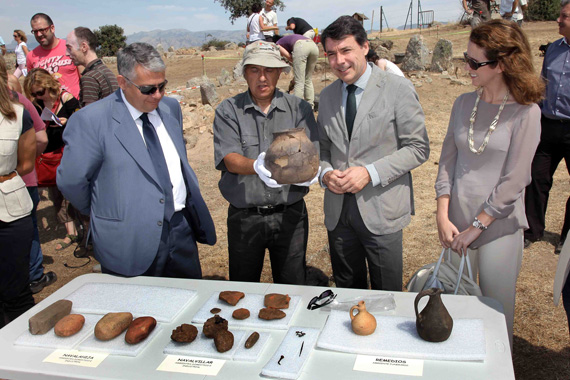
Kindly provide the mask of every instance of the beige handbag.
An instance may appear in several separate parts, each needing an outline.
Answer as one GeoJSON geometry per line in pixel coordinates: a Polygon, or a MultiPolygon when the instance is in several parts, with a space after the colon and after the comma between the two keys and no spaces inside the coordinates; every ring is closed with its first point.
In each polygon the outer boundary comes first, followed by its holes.
{"type": "Polygon", "coordinates": [[[461,260],[458,269],[451,261],[451,249],[443,248],[441,253],[437,262],[428,264],[419,269],[412,277],[406,285],[409,292],[420,292],[423,290],[431,288],[439,288],[444,290],[444,293],[451,294],[483,296],[479,286],[473,278],[468,252],[461,256],[461,260]],[[443,261],[444,255],[447,250],[447,256],[445,261],[443,261]],[[467,265],[467,276],[463,271],[467,265]]]}

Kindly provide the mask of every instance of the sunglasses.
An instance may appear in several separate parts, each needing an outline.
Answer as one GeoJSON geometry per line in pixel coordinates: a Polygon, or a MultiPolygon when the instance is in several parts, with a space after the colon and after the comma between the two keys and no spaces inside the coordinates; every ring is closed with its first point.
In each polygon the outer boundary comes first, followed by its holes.
{"type": "Polygon", "coordinates": [[[157,85],[148,85],[140,86],[131,81],[130,79],[125,76],[124,78],[134,86],[144,95],[151,95],[155,93],[156,91],[163,92],[168,82],[167,80],[157,85]]]}
{"type": "Polygon", "coordinates": [[[16,34],[14,34],[13,37],[15,38],[19,38],[20,36],[16,34]]]}
{"type": "Polygon", "coordinates": [[[37,35],[41,33],[42,34],[46,34],[49,30],[51,27],[52,26],[48,26],[48,27],[40,29],[35,30],[31,30],[31,32],[33,35],[37,35]]]}
{"type": "Polygon", "coordinates": [[[332,290],[328,289],[320,294],[319,296],[316,296],[312,298],[307,307],[308,310],[315,310],[329,304],[336,298],[336,294],[333,293],[332,290]]]}
{"type": "Polygon", "coordinates": [[[46,90],[45,89],[41,89],[43,90],[40,90],[36,92],[32,92],[29,94],[33,97],[37,97],[42,96],[45,94],[46,90]]]}
{"type": "Polygon", "coordinates": [[[463,52],[465,61],[469,66],[472,70],[477,70],[481,67],[491,64],[497,63],[497,61],[491,61],[479,62],[475,60],[467,55],[467,52],[463,52]]]}

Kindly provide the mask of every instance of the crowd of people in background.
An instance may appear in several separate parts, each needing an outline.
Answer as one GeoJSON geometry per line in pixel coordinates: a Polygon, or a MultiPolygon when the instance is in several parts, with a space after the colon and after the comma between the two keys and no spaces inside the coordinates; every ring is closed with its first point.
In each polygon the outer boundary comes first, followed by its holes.
{"type": "MultiPolygon", "coordinates": [[[[341,16],[323,30],[320,39],[336,81],[322,91],[317,120],[313,114],[314,94],[312,76],[319,54],[314,28],[300,17],[288,18],[285,29],[294,33],[281,36],[273,0],[254,5],[247,21],[247,42],[241,67],[249,89],[219,103],[213,126],[216,169],[222,173],[218,189],[228,202],[227,231],[230,281],[260,281],[265,253],[269,249],[273,279],[277,283],[305,285],[308,218],[304,197],[315,182],[325,189],[324,213],[334,279],[337,287],[376,289],[402,291],[403,232],[415,211],[411,171],[428,160],[430,149],[423,111],[414,87],[394,63],[381,58],[370,48],[363,24],[349,16],[341,16]],[[302,128],[321,155],[317,176],[304,183],[278,184],[264,162],[273,132],[302,128]],[[276,85],[281,75],[294,67],[294,94],[283,93],[276,85]]],[[[48,188],[58,222],[64,225],[67,233],[54,249],[62,250],[79,241],[78,220],[89,225],[95,255],[104,273],[127,277],[143,275],[186,278],[202,278],[197,242],[213,245],[217,241],[214,224],[188,160],[182,132],[182,114],[179,102],[166,96],[166,65],[155,48],[145,43],[132,43],[118,52],[116,77],[96,54],[97,39],[90,29],[78,26],[63,39],[56,37],[54,21],[42,12],[31,17],[32,33],[40,46],[28,52],[26,33],[14,30],[16,64],[12,75],[0,56],[0,242],[2,246],[0,272],[1,327],[34,305],[32,295],[57,280],[54,272],[44,273],[36,213],[39,198],[34,163],[49,156],[61,159],[53,185],[48,188]]],[[[471,1],[464,10],[477,16],[464,56],[465,68],[477,90],[460,96],[454,103],[442,148],[436,182],[436,222],[441,245],[458,253],[453,260],[469,251],[483,294],[502,303],[512,346],[516,283],[522,261],[523,249],[543,237],[545,213],[553,174],[563,157],[570,166],[570,85],[566,79],[570,32],[570,0],[562,0],[558,31],[563,37],[547,49],[541,76],[536,76],[529,42],[521,26],[526,0],[502,1],[500,19],[489,19],[489,1],[471,1]]],[[[570,227],[570,197],[556,253],[561,251],[570,227]]],[[[563,289],[565,311],[570,314],[570,282],[563,289]]],[[[0,39],[3,55],[6,44],[0,39]]]]}

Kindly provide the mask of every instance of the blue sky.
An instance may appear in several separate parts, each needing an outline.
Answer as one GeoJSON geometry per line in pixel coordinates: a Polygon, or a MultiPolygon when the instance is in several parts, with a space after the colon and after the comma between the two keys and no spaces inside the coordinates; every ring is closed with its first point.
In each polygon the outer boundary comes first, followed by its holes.
{"type": "MultiPolygon", "coordinates": [[[[126,35],[141,31],[160,29],[184,28],[192,31],[213,30],[232,30],[245,29],[246,18],[239,19],[232,25],[224,8],[218,3],[211,0],[168,0],[164,1],[130,0],[52,0],[40,2],[36,0],[16,0],[14,1],[3,1],[0,7],[0,34],[6,43],[12,42],[12,33],[14,29],[21,29],[28,33],[30,29],[29,19],[35,12],[43,12],[49,15],[54,21],[57,36],[65,38],[66,34],[76,26],[83,26],[95,29],[103,25],[116,24],[124,28],[126,35]]],[[[322,29],[339,16],[344,14],[363,13],[371,19],[373,8],[375,12],[374,29],[379,29],[379,7],[383,5],[389,27],[396,27],[404,24],[410,3],[408,0],[284,0],[286,7],[283,12],[278,12],[279,25],[284,25],[287,18],[295,16],[304,18],[313,26],[322,29]]],[[[461,17],[462,11],[461,0],[421,0],[422,10],[434,10],[436,21],[456,21],[461,17]]],[[[413,0],[413,19],[417,21],[418,0],[413,0]]],[[[366,30],[370,30],[370,19],[364,25],[366,30]]]]}

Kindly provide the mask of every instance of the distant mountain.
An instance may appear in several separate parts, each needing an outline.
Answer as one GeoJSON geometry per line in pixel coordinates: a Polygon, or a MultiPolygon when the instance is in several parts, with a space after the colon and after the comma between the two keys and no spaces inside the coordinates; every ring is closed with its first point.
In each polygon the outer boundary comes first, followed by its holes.
{"type": "Polygon", "coordinates": [[[236,43],[245,42],[245,30],[239,30],[228,31],[222,30],[213,30],[194,32],[184,29],[171,29],[167,30],[156,30],[145,32],[140,32],[127,36],[127,43],[140,42],[145,42],[155,46],[162,44],[163,48],[167,49],[172,45],[175,49],[191,47],[199,47],[207,41],[212,39],[225,40],[236,43]]]}

